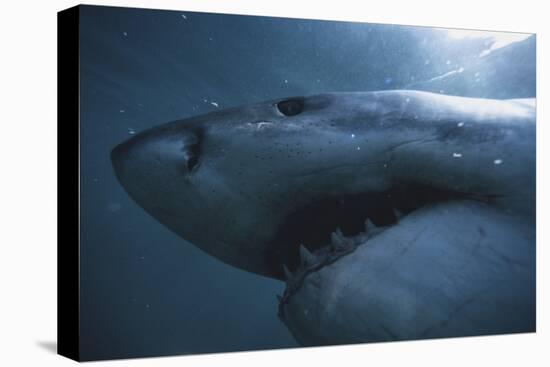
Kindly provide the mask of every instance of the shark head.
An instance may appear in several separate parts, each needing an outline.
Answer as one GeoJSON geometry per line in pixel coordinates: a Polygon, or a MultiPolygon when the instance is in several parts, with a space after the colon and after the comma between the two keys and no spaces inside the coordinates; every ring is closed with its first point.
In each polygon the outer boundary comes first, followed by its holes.
{"type": "MultiPolygon", "coordinates": [[[[114,148],[111,157],[117,178],[129,195],[147,212],[181,237],[221,260],[248,271],[275,278],[283,279],[283,263],[292,269],[298,265],[300,244],[313,251],[330,242],[331,233],[338,228],[346,235],[352,236],[362,232],[369,220],[379,227],[395,223],[399,212],[407,213],[425,204],[427,200],[446,198],[450,192],[493,193],[495,179],[484,170],[472,172],[467,157],[456,157],[459,148],[449,142],[471,140],[473,135],[460,136],[464,111],[449,113],[442,123],[430,124],[426,120],[435,118],[435,110],[425,106],[426,93],[374,93],[340,93],[280,99],[243,107],[229,109],[161,125],[142,132],[114,148]],[[434,157],[426,151],[438,145],[440,156],[434,157]],[[451,172],[454,177],[441,179],[441,171],[451,172]],[[466,171],[469,175],[461,186],[466,171]]],[[[496,135],[490,139],[507,139],[496,135]]]]}

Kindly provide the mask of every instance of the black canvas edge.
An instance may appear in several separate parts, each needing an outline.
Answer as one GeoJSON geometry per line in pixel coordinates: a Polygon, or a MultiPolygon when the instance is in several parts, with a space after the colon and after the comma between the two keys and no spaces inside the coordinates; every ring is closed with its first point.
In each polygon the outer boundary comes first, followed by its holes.
{"type": "Polygon", "coordinates": [[[79,20],[80,8],[76,6],[57,13],[57,80],[58,86],[57,99],[57,136],[58,140],[57,153],[58,171],[57,175],[58,183],[57,189],[58,199],[57,231],[58,235],[57,254],[57,353],[74,360],[80,361],[79,282],[80,222],[79,177],[80,166],[79,147],[79,93],[79,20]]]}

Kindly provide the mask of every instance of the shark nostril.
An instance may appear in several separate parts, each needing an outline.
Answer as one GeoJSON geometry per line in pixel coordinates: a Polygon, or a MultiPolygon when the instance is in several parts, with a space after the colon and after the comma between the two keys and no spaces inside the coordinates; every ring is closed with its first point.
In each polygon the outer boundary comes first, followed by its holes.
{"type": "Polygon", "coordinates": [[[198,155],[190,155],[190,156],[186,158],[186,163],[185,163],[187,171],[190,172],[191,172],[197,167],[199,162],[199,158],[198,155]]]}
{"type": "Polygon", "coordinates": [[[192,131],[187,131],[183,139],[183,148],[184,166],[184,170],[188,173],[194,172],[199,166],[202,147],[203,134],[203,130],[196,130],[192,131]]]}

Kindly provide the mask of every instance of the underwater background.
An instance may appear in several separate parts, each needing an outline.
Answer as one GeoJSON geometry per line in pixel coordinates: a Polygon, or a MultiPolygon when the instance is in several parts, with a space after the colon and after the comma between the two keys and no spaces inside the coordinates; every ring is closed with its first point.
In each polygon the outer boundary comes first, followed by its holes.
{"type": "Polygon", "coordinates": [[[310,20],[105,7],[81,6],[80,39],[80,115],[81,193],[80,296],[81,355],[83,360],[104,359],[297,347],[297,343],[277,316],[276,294],[283,293],[283,283],[234,268],[208,255],[169,231],[134,203],[116,180],[109,157],[111,149],[137,132],[162,123],[230,107],[284,97],[328,92],[397,89],[414,89],[454,95],[505,99],[535,97],[535,35],[500,33],[361,23],[310,20]]]}

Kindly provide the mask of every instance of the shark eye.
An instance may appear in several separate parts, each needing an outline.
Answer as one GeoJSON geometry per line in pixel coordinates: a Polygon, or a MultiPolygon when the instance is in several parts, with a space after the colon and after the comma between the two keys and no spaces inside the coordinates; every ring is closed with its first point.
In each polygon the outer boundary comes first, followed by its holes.
{"type": "Polygon", "coordinates": [[[277,108],[279,112],[286,116],[294,116],[300,114],[303,110],[304,106],[304,102],[303,99],[302,99],[294,98],[296,99],[291,99],[282,101],[277,104],[277,108]]]}

